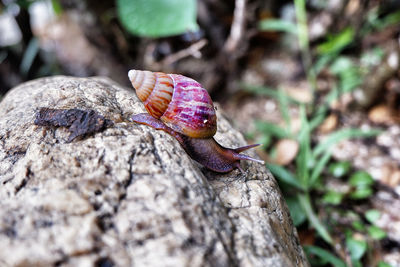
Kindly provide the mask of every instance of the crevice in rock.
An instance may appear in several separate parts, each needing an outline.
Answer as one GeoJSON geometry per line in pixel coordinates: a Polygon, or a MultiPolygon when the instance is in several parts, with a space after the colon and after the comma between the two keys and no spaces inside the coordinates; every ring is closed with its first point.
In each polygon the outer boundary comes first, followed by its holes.
{"type": "Polygon", "coordinates": [[[54,266],[56,267],[61,266],[65,264],[69,261],[69,257],[65,255],[66,256],[64,256],[60,259],[55,262],[54,261],[54,266]]]}
{"type": "Polygon", "coordinates": [[[222,240],[224,240],[220,232],[218,231],[216,231],[218,238],[222,244],[224,248],[224,250],[229,260],[229,266],[237,266],[239,265],[238,260],[236,256],[236,250],[233,242],[232,241],[234,240],[234,236],[233,223],[232,225],[232,231],[230,236],[231,242],[231,244],[228,248],[228,245],[222,240]]]}
{"type": "Polygon", "coordinates": [[[110,258],[106,257],[102,257],[98,259],[97,259],[95,263],[95,266],[98,267],[111,267],[115,266],[114,262],[110,258]]]}
{"type": "Polygon", "coordinates": [[[235,244],[234,240],[235,240],[236,229],[234,223],[229,215],[228,208],[224,206],[222,201],[219,198],[212,186],[210,184],[210,188],[213,192],[212,209],[213,210],[222,209],[226,216],[227,221],[223,221],[218,218],[218,226],[216,230],[217,239],[222,243],[225,253],[228,258],[230,266],[239,266],[239,261],[237,257],[235,244]],[[230,243],[225,242],[225,238],[221,235],[223,234],[217,229],[223,229],[225,228],[224,224],[229,224],[230,231],[229,236],[230,243]]]}
{"type": "MultiPolygon", "coordinates": [[[[133,165],[133,161],[136,153],[136,150],[132,150],[128,160],[129,168],[129,177],[122,185],[124,189],[124,192],[119,196],[117,204],[114,208],[113,213],[103,213],[98,215],[96,219],[100,230],[104,233],[106,232],[110,229],[114,227],[114,218],[117,213],[122,202],[123,202],[127,195],[127,190],[130,185],[134,179],[133,165]]],[[[95,195],[100,195],[103,193],[99,190],[95,191],[95,195]]],[[[96,209],[95,204],[93,204],[95,211],[96,209]]],[[[104,156],[103,154],[99,157],[101,158],[104,156]]],[[[97,207],[98,211],[99,207],[97,207]]]]}
{"type": "Polygon", "coordinates": [[[109,229],[114,227],[113,216],[113,214],[108,213],[104,213],[102,214],[97,216],[96,219],[97,224],[99,228],[102,232],[106,232],[109,229]]]}
{"type": "MultiPolygon", "coordinates": [[[[117,94],[117,90],[110,90],[111,96],[113,100],[113,101],[110,102],[116,104],[114,105],[117,110],[118,110],[121,117],[122,118],[129,122],[129,118],[126,118],[124,114],[123,109],[120,104],[116,96],[117,94]]],[[[107,84],[106,86],[108,86],[107,84]]]]}
{"type": "Polygon", "coordinates": [[[22,149],[17,147],[13,149],[8,149],[6,152],[6,157],[3,159],[7,159],[11,160],[12,164],[14,164],[21,158],[26,155],[26,149],[22,149]]]}
{"type": "MultiPolygon", "coordinates": [[[[127,194],[127,190],[134,180],[135,175],[133,171],[133,163],[136,153],[136,149],[132,150],[128,160],[129,168],[129,177],[123,185],[125,190],[124,194],[122,194],[119,198],[118,208],[119,208],[120,203],[126,198],[127,194]]],[[[117,208],[116,214],[118,210],[117,208]]]]}
{"type": "Polygon", "coordinates": [[[15,194],[16,194],[23,188],[24,188],[33,174],[30,168],[30,166],[28,166],[26,170],[26,174],[24,175],[26,175],[22,180],[20,184],[15,187],[15,194]]]}

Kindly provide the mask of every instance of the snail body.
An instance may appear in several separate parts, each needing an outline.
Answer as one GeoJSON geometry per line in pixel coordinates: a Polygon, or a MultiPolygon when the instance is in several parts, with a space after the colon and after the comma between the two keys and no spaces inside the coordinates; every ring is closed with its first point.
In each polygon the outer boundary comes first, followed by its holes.
{"type": "Polygon", "coordinates": [[[250,145],[234,149],[226,148],[217,143],[213,137],[217,130],[217,120],[215,110],[211,98],[206,90],[196,81],[190,78],[176,74],[167,74],[159,72],[155,72],[135,70],[130,70],[128,74],[130,80],[139,98],[143,103],[148,113],[144,113],[133,115],[131,119],[132,121],[150,126],[158,130],[162,130],[175,137],[191,158],[198,162],[207,168],[214,171],[223,173],[238,168],[243,172],[240,166],[240,160],[249,160],[262,163],[264,162],[239,153],[258,145],[250,145]]]}

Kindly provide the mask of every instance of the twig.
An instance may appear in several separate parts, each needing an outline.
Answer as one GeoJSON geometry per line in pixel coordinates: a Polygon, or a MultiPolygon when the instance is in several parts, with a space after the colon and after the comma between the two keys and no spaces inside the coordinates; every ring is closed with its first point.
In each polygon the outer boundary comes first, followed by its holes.
{"type": "Polygon", "coordinates": [[[157,62],[153,63],[157,66],[161,66],[170,65],[177,61],[178,61],[183,58],[190,56],[192,56],[196,58],[200,58],[201,57],[201,53],[199,50],[204,47],[207,43],[207,39],[202,39],[197,42],[186,48],[168,56],[161,61],[157,62]]]}
{"type": "Polygon", "coordinates": [[[237,47],[242,37],[245,26],[246,18],[245,12],[246,10],[246,0],[236,0],[235,3],[234,17],[233,20],[230,34],[224,46],[224,48],[225,52],[230,53],[236,50],[237,47]]]}

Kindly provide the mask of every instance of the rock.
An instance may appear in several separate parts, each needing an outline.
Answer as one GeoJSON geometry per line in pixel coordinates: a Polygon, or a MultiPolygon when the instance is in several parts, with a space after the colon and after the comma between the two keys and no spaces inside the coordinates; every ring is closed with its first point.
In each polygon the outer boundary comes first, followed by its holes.
{"type": "MultiPolygon", "coordinates": [[[[176,140],[164,132],[129,122],[130,115],[145,111],[132,89],[128,90],[105,78],[50,77],[25,83],[11,90],[0,103],[0,266],[7,266],[184,266],[308,266],[286,206],[275,180],[262,164],[251,162],[241,162],[246,174],[237,170],[223,175],[207,171],[189,158],[176,140]],[[34,125],[35,114],[40,107],[67,109],[92,109],[115,123],[103,131],[68,143],[69,130],[64,127],[46,127],[34,125]]],[[[232,147],[246,145],[243,139],[218,112],[219,131],[215,138],[225,146],[232,147]]]]}

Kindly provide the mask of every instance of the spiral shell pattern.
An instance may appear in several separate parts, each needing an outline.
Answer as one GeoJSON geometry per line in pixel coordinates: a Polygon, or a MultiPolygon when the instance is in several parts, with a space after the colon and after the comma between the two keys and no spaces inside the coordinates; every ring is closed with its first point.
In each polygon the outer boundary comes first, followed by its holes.
{"type": "Polygon", "coordinates": [[[130,80],[140,100],[144,103],[145,107],[149,114],[156,118],[161,120],[168,126],[178,132],[194,138],[205,138],[212,137],[215,133],[217,129],[216,114],[211,98],[206,90],[199,83],[192,79],[178,74],[167,74],[159,72],[155,72],[135,70],[130,70],[128,74],[130,80]]]}

